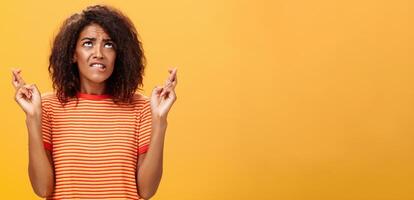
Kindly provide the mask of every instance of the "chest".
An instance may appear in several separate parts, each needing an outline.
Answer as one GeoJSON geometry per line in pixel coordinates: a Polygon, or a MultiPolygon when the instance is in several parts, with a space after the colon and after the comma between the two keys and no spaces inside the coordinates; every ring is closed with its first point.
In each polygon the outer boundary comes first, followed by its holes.
{"type": "Polygon", "coordinates": [[[137,115],[133,109],[107,108],[90,108],[86,109],[81,107],[77,109],[62,109],[53,111],[52,122],[52,136],[54,160],[59,165],[67,162],[72,164],[81,163],[89,165],[104,165],[115,162],[120,164],[127,163],[135,163],[137,154],[138,143],[137,126],[137,115]]]}

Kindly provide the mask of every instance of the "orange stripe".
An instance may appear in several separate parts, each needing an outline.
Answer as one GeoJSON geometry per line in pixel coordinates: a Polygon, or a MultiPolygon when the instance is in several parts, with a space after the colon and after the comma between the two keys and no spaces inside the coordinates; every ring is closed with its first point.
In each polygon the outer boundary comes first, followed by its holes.
{"type": "Polygon", "coordinates": [[[123,198],[138,199],[136,180],[136,168],[138,154],[145,153],[149,147],[151,132],[151,109],[149,99],[139,94],[135,94],[133,103],[129,105],[115,105],[111,99],[87,99],[87,96],[79,98],[79,103],[77,108],[75,100],[69,101],[64,108],[53,93],[42,95],[42,136],[45,148],[53,152],[54,165],[55,169],[56,186],[53,196],[48,199],[71,198],[123,198]]]}

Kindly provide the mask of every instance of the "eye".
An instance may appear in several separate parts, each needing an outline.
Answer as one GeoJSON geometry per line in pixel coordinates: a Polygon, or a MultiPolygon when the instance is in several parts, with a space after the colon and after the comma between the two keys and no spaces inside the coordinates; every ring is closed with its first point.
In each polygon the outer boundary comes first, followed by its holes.
{"type": "Polygon", "coordinates": [[[105,43],[104,47],[105,45],[105,48],[113,48],[114,47],[113,43],[107,42],[109,43],[105,43]]]}
{"type": "Polygon", "coordinates": [[[87,41],[82,44],[82,45],[86,47],[92,47],[93,44],[91,43],[93,42],[87,41]]]}

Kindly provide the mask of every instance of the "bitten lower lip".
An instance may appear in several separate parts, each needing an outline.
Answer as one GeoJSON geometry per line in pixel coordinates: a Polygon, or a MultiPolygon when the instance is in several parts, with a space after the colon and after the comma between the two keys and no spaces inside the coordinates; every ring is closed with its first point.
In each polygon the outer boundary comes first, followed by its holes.
{"type": "Polygon", "coordinates": [[[89,66],[95,70],[99,71],[100,72],[104,72],[106,70],[106,66],[100,63],[94,63],[89,66]]]}
{"type": "Polygon", "coordinates": [[[106,68],[98,67],[92,67],[92,69],[97,71],[102,72],[106,71],[106,68]]]}

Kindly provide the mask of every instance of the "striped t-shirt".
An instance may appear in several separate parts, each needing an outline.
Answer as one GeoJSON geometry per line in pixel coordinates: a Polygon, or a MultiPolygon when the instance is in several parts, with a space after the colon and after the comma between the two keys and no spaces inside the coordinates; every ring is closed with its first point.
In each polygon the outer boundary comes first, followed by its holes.
{"type": "Polygon", "coordinates": [[[61,105],[55,94],[50,92],[42,95],[42,130],[44,147],[52,152],[54,165],[55,183],[53,196],[47,199],[139,199],[136,177],[136,171],[138,156],[148,151],[151,133],[151,111],[149,98],[140,94],[135,94],[132,104],[114,104],[109,95],[93,95],[81,93],[77,94],[79,100],[76,107],[76,99],[70,100],[65,106],[61,105]]]}

